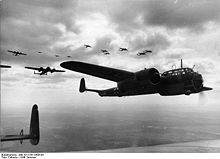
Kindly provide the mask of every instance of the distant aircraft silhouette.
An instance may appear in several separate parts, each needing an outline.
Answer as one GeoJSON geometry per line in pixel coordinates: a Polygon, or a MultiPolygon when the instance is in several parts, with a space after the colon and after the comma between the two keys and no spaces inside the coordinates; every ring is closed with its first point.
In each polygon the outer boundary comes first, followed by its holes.
{"type": "Polygon", "coordinates": [[[92,48],[90,45],[85,44],[83,45],[87,48],[92,48]]]}
{"type": "Polygon", "coordinates": [[[59,55],[55,55],[55,57],[61,57],[59,55]]]}
{"type": "Polygon", "coordinates": [[[152,53],[152,51],[150,50],[145,50],[142,52],[138,52],[137,56],[138,54],[138,56],[145,55],[148,53],[152,53]]]}
{"type": "Polygon", "coordinates": [[[38,51],[38,53],[43,53],[39,51],[38,51]]]}
{"type": "Polygon", "coordinates": [[[119,51],[128,51],[128,49],[126,48],[119,48],[119,51]]]}
{"type": "Polygon", "coordinates": [[[24,53],[23,52],[15,51],[8,50],[8,52],[13,54],[15,56],[24,55],[28,55],[24,53]]]}
{"type": "Polygon", "coordinates": [[[106,53],[104,52],[109,52],[107,50],[103,49],[101,49],[101,52],[106,53]]]}
{"type": "Polygon", "coordinates": [[[34,74],[45,75],[47,75],[48,72],[52,73],[57,72],[66,72],[63,70],[56,70],[55,68],[51,69],[50,67],[42,68],[44,67],[35,68],[37,67],[26,67],[24,68],[28,69],[36,70],[41,73],[35,73],[34,71],[34,74]]]}
{"type": "Polygon", "coordinates": [[[0,68],[11,68],[11,66],[5,65],[0,65],[0,68]]]}
{"type": "Polygon", "coordinates": [[[102,54],[106,55],[111,54],[109,52],[105,52],[102,54]]]}
{"type": "Polygon", "coordinates": [[[66,56],[69,58],[71,58],[71,56],[66,56]]]}
{"type": "Polygon", "coordinates": [[[21,145],[23,142],[23,140],[30,139],[30,143],[33,145],[37,145],[39,142],[40,138],[39,121],[39,117],[38,106],[35,104],[32,108],[31,116],[30,127],[29,133],[30,134],[26,135],[23,133],[23,129],[22,128],[19,135],[6,135],[1,138],[1,142],[9,141],[20,140],[21,145]]]}

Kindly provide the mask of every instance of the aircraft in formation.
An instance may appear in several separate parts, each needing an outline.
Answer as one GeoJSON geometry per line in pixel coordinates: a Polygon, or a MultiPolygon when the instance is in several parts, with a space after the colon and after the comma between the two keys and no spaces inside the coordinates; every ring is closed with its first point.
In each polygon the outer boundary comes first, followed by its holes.
{"type": "Polygon", "coordinates": [[[138,52],[137,56],[138,54],[138,56],[145,55],[148,53],[152,53],[152,51],[150,50],[145,50],[142,52],[138,52]]]}
{"type": "Polygon", "coordinates": [[[8,52],[13,54],[15,56],[24,55],[28,55],[22,52],[16,51],[8,50],[8,52]]]}
{"type": "Polygon", "coordinates": [[[119,51],[128,51],[128,49],[126,48],[119,48],[119,51]]]}
{"type": "Polygon", "coordinates": [[[1,142],[9,141],[20,140],[21,145],[23,142],[23,140],[30,139],[30,143],[33,145],[37,145],[39,142],[40,138],[39,121],[39,114],[38,107],[35,103],[35,105],[33,105],[31,115],[30,125],[29,134],[25,135],[23,132],[23,130],[22,128],[19,135],[6,135],[2,137],[1,138],[1,142]]]}
{"type": "Polygon", "coordinates": [[[11,66],[7,65],[2,65],[1,63],[0,68],[11,68],[11,66]]]}
{"type": "Polygon", "coordinates": [[[83,45],[87,48],[92,48],[92,46],[85,44],[83,45]]]}
{"type": "Polygon", "coordinates": [[[103,53],[108,52],[107,50],[103,49],[101,49],[102,54],[103,53]]]}
{"type": "Polygon", "coordinates": [[[37,70],[39,73],[36,73],[34,70],[34,74],[43,75],[47,75],[48,72],[52,73],[57,72],[66,72],[63,70],[56,70],[54,67],[53,69],[49,67],[44,68],[42,67],[37,68],[35,67],[24,67],[27,69],[37,70]]]}
{"type": "Polygon", "coordinates": [[[101,49],[101,52],[105,55],[111,54],[107,51],[109,50],[101,49]]]}
{"type": "Polygon", "coordinates": [[[109,52],[105,52],[102,54],[106,55],[111,54],[109,52]]]}
{"type": "Polygon", "coordinates": [[[194,72],[192,68],[182,67],[182,58],[181,60],[181,68],[169,70],[161,74],[159,72],[156,68],[151,68],[145,69],[135,72],[131,72],[123,70],[106,67],[87,63],[76,61],[69,61],[61,63],[60,66],[66,69],[82,73],[112,81],[117,83],[117,87],[112,88],[103,90],[92,89],[88,89],[85,84],[85,80],[83,77],[80,82],[79,92],[89,91],[98,93],[101,97],[106,96],[116,96],[120,97],[125,96],[131,96],[149,94],[154,94],[158,93],[163,96],[183,95],[182,94],[188,95],[205,91],[212,90],[212,88],[206,87],[203,86],[203,78],[201,74],[194,72]]]}

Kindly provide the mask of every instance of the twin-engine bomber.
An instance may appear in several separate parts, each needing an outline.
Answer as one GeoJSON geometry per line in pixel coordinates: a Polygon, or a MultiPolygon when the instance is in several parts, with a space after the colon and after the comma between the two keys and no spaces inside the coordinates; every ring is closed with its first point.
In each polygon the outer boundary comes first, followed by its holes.
{"type": "Polygon", "coordinates": [[[38,67],[24,67],[27,69],[35,70],[39,72],[40,73],[36,73],[34,70],[34,74],[43,75],[47,75],[48,72],[52,73],[57,72],[66,72],[63,70],[56,70],[54,67],[53,69],[49,67],[44,68],[42,67],[36,68],[38,67]]]}
{"type": "Polygon", "coordinates": [[[169,70],[161,74],[159,72],[156,68],[151,68],[142,70],[134,73],[132,72],[101,66],[82,62],[76,61],[69,61],[61,63],[60,66],[67,69],[78,72],[90,75],[112,81],[117,82],[117,87],[112,88],[103,90],[90,89],[86,88],[85,82],[85,78],[81,78],[79,91],[81,92],[89,91],[98,93],[102,97],[107,96],[111,97],[112,96],[119,96],[117,97],[128,96],[140,95],[149,94],[154,94],[158,93],[163,96],[168,96],[181,95],[183,94],[188,95],[205,91],[212,90],[212,88],[207,87],[203,86],[203,80],[202,75],[195,71],[191,68],[183,68],[181,59],[181,68],[169,70]]]}

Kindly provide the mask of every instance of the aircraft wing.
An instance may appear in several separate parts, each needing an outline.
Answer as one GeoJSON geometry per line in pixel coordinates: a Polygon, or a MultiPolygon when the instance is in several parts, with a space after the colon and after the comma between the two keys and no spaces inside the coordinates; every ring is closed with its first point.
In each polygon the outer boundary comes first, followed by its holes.
{"type": "Polygon", "coordinates": [[[60,64],[61,67],[74,71],[86,74],[97,77],[105,79],[116,82],[119,82],[129,78],[134,77],[134,73],[122,70],[107,67],[91,64],[75,61],[68,61],[60,64]]]}
{"type": "Polygon", "coordinates": [[[11,68],[11,66],[5,65],[0,65],[1,68],[11,68]]]}
{"type": "Polygon", "coordinates": [[[24,67],[27,69],[38,70],[39,72],[40,68],[32,67],[31,67],[24,67]]]}
{"type": "Polygon", "coordinates": [[[27,54],[20,52],[20,55],[27,55],[27,54]]]}

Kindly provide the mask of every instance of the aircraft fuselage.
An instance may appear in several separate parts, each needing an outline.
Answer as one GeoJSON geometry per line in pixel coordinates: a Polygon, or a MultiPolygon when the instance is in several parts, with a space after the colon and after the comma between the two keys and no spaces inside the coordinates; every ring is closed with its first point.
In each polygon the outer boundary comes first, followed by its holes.
{"type": "MultiPolygon", "coordinates": [[[[131,96],[136,95],[153,94],[158,93],[163,96],[179,95],[183,94],[188,95],[202,91],[203,83],[202,75],[196,72],[194,72],[189,68],[181,68],[183,69],[178,69],[167,71],[160,76],[160,79],[157,79],[154,84],[152,81],[154,79],[145,78],[147,79],[139,79],[136,77],[122,81],[117,83],[117,87],[104,90],[100,91],[99,94],[101,96],[131,96]]],[[[135,73],[136,75],[141,71],[135,73]]],[[[150,76],[148,75],[146,74],[146,76],[150,76]]],[[[141,70],[144,71],[146,70],[141,70]]]]}

